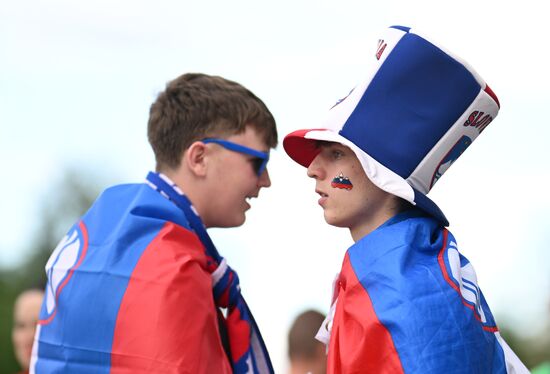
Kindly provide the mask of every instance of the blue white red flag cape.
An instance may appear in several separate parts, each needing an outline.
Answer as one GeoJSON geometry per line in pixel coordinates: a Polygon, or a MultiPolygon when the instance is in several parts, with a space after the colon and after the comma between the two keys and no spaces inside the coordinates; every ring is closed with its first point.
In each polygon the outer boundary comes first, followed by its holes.
{"type": "Polygon", "coordinates": [[[147,184],[116,186],[105,191],[84,216],[67,234],[53,252],[46,267],[48,279],[31,361],[31,372],[44,373],[72,372],[77,373],[273,373],[271,362],[257,326],[240,292],[237,275],[217,252],[202,223],[188,199],[158,174],[150,173],[147,184]],[[227,318],[223,321],[229,335],[229,361],[221,342],[218,326],[220,313],[217,307],[227,308],[227,318]]]}
{"type": "Polygon", "coordinates": [[[529,373],[525,367],[500,336],[495,320],[478,285],[472,265],[459,252],[453,235],[438,222],[417,210],[412,210],[395,216],[348,249],[335,289],[337,298],[330,334],[328,365],[328,373],[529,373]]]}

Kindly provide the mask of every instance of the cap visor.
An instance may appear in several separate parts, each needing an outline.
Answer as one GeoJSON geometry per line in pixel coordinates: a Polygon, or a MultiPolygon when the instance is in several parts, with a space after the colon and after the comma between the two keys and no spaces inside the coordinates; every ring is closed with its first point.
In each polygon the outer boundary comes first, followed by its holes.
{"type": "Polygon", "coordinates": [[[301,130],[298,130],[286,135],[283,141],[283,146],[286,153],[296,162],[304,167],[308,167],[320,151],[316,144],[316,139],[311,139],[305,138],[305,135],[313,129],[305,129],[301,130]]]}

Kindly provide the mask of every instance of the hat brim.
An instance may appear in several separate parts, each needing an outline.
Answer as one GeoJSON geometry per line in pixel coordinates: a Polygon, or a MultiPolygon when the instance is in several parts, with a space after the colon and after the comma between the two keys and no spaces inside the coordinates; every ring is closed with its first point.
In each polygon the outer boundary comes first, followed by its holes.
{"type": "Polygon", "coordinates": [[[283,147],[290,158],[299,164],[307,168],[318,154],[320,150],[316,143],[320,141],[336,142],[345,145],[352,149],[360,161],[367,176],[376,186],[387,192],[404,199],[422,210],[439,221],[443,226],[448,226],[449,222],[439,207],[427,196],[411,186],[402,178],[373,159],[349,140],[337,133],[328,129],[303,129],[292,132],[285,137],[283,141],[283,147]]]}
{"type": "Polygon", "coordinates": [[[311,139],[305,138],[306,134],[313,129],[304,129],[302,130],[298,130],[291,133],[286,136],[283,141],[283,147],[288,155],[297,163],[307,168],[320,151],[316,144],[319,139],[311,139]]]}

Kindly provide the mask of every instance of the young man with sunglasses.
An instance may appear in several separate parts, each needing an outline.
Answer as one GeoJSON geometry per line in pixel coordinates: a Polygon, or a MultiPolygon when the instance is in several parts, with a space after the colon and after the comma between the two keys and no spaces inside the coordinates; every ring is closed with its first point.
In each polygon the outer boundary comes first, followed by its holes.
{"type": "Polygon", "coordinates": [[[217,251],[206,230],[210,227],[234,227],[243,225],[250,198],[258,197],[260,189],[271,185],[266,167],[270,149],[277,145],[277,133],[273,116],[263,102],[243,86],[223,78],[198,74],[186,74],[170,82],[151,107],[148,128],[148,137],[156,157],[156,172],[149,172],[145,183],[115,186],[105,191],[83,217],[69,232],[54,251],[46,267],[48,278],[45,301],[42,308],[31,370],[38,372],[63,371],[85,373],[111,372],[214,373],[272,373],[273,369],[258,328],[241,294],[237,275],[217,251]]]}

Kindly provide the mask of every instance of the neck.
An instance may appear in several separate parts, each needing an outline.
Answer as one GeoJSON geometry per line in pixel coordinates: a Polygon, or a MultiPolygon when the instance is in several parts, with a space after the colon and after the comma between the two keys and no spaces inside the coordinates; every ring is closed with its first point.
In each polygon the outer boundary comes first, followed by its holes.
{"type": "Polygon", "coordinates": [[[162,170],[160,172],[169,178],[178,186],[191,202],[198,213],[204,225],[208,228],[209,227],[209,220],[206,211],[207,201],[204,199],[210,195],[204,193],[204,189],[190,176],[180,170],[169,170],[162,170]]]}
{"type": "Polygon", "coordinates": [[[376,210],[369,216],[358,222],[354,225],[349,227],[352,239],[356,242],[376,229],[388,220],[398,214],[405,209],[399,204],[398,198],[388,194],[387,198],[383,201],[381,203],[380,209],[376,210]]]}
{"type": "Polygon", "coordinates": [[[382,216],[378,217],[378,219],[352,227],[350,227],[350,233],[354,242],[358,241],[365,236],[369,234],[393,216],[394,215],[388,215],[386,216],[382,216]]]}

